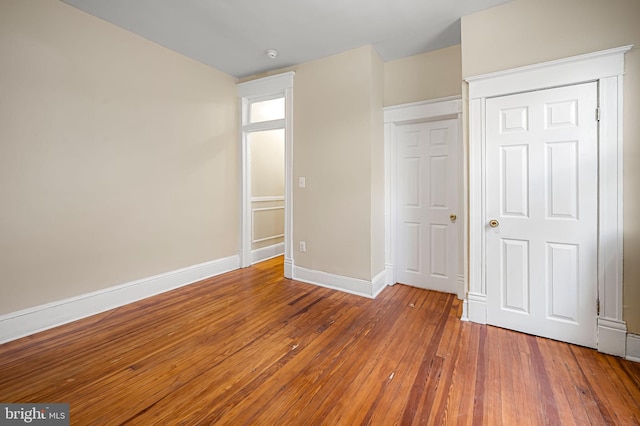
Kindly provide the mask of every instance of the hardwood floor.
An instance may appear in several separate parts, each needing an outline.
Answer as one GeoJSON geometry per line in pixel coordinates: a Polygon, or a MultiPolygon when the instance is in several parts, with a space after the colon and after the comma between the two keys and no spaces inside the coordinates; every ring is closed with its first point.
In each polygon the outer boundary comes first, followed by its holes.
{"type": "Polygon", "coordinates": [[[398,285],[386,288],[375,301],[282,278],[281,257],[244,270],[239,270],[0,346],[0,402],[70,402],[72,424],[126,424],[145,425],[162,424],[343,425],[446,424],[529,425],[640,424],[640,364],[599,353],[593,350],[491,327],[459,321],[462,306],[455,296],[398,285]]]}

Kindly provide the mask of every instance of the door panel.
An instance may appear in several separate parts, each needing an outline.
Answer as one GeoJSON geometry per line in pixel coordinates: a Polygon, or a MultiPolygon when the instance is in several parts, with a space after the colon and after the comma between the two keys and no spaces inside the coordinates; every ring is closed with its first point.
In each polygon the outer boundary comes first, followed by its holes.
{"type": "Polygon", "coordinates": [[[595,82],[489,99],[486,103],[486,229],[487,319],[489,324],[592,347],[596,345],[597,254],[597,125],[595,114],[597,103],[597,86],[595,82]],[[494,218],[498,226],[492,227],[488,224],[494,218]]]}
{"type": "Polygon", "coordinates": [[[549,195],[548,206],[548,218],[561,218],[578,219],[578,184],[577,141],[548,143],[546,156],[549,166],[549,170],[546,190],[549,195]]]}
{"type": "Polygon", "coordinates": [[[503,308],[513,311],[523,313],[529,313],[529,241],[503,239],[501,257],[502,281],[505,285],[503,292],[503,308]]]}
{"type": "Polygon", "coordinates": [[[447,202],[449,197],[447,193],[448,188],[442,183],[447,182],[449,156],[432,156],[430,159],[429,175],[430,192],[430,208],[441,208],[445,209],[448,208],[447,202]]]}
{"type": "Polygon", "coordinates": [[[502,163],[500,184],[504,192],[502,195],[502,216],[513,216],[528,217],[529,208],[528,203],[529,196],[528,191],[529,187],[528,158],[528,145],[501,146],[502,163]]]}
{"type": "Polygon", "coordinates": [[[420,224],[416,223],[404,222],[404,232],[406,247],[405,251],[404,266],[405,271],[409,273],[415,273],[419,274],[422,272],[421,267],[421,261],[420,238],[421,240],[420,224]]]}
{"type": "Polygon", "coordinates": [[[458,234],[457,225],[449,219],[451,214],[457,214],[458,195],[457,140],[457,120],[443,120],[442,121],[403,125],[398,127],[396,166],[397,174],[397,214],[396,227],[397,231],[396,278],[398,282],[424,288],[454,293],[457,291],[458,245],[458,234]]]}
{"type": "Polygon", "coordinates": [[[575,244],[566,244],[548,243],[547,247],[549,271],[549,299],[547,302],[550,307],[550,316],[559,319],[577,322],[579,317],[578,312],[579,287],[578,278],[579,274],[578,255],[579,246],[575,244]]]}
{"type": "Polygon", "coordinates": [[[448,265],[449,261],[447,252],[445,249],[448,244],[448,238],[447,233],[449,226],[440,224],[432,224],[429,238],[430,244],[430,264],[431,268],[430,273],[432,277],[440,277],[446,279],[451,275],[448,270],[448,265]]]}

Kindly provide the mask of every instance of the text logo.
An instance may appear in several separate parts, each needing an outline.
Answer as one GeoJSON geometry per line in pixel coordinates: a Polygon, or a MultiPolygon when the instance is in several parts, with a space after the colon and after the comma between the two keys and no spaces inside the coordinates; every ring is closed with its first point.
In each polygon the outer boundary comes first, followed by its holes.
{"type": "Polygon", "coordinates": [[[4,403],[0,403],[0,425],[26,425],[57,426],[67,426],[70,424],[69,415],[69,404],[64,404],[28,403],[22,404],[4,403]]]}

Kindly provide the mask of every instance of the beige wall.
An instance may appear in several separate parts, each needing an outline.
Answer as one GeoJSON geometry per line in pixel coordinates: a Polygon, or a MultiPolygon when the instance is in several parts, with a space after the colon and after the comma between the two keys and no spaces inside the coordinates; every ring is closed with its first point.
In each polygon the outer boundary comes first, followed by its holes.
{"type": "Polygon", "coordinates": [[[284,237],[273,237],[277,235],[284,235],[284,201],[262,201],[262,202],[252,202],[253,215],[252,232],[253,239],[258,240],[265,239],[262,241],[252,241],[251,249],[254,250],[275,245],[284,242],[284,237]]]}
{"type": "Polygon", "coordinates": [[[371,279],[385,269],[385,180],[384,135],[384,115],[383,111],[384,101],[384,79],[385,71],[383,59],[372,49],[371,61],[371,73],[372,77],[371,94],[371,202],[371,279]]]}
{"type": "Polygon", "coordinates": [[[451,96],[461,96],[461,45],[457,45],[413,56],[384,63],[384,105],[389,106],[451,96]]]}
{"type": "Polygon", "coordinates": [[[198,263],[238,254],[238,146],[236,86],[234,78],[186,58],[55,0],[3,0],[0,4],[0,224],[0,315],[101,289],[198,263]]]}
{"type": "Polygon", "coordinates": [[[249,139],[251,155],[251,183],[252,197],[280,196],[284,196],[284,129],[279,129],[275,130],[255,132],[249,134],[249,139]]]}
{"type": "Polygon", "coordinates": [[[302,189],[294,185],[294,257],[296,266],[361,279],[369,280],[384,268],[384,246],[380,242],[378,232],[384,232],[382,219],[383,207],[380,202],[380,171],[373,171],[371,167],[381,165],[383,131],[380,100],[382,76],[382,64],[373,48],[368,46],[300,65],[296,69],[294,96],[294,182],[301,176],[306,177],[306,188],[302,189]],[[307,253],[296,251],[300,240],[307,241],[307,253]]]}
{"type": "Polygon", "coordinates": [[[638,115],[640,106],[640,0],[516,0],[509,3],[462,18],[462,75],[466,77],[591,52],[631,44],[636,46],[625,56],[624,100],[624,316],[629,332],[640,334],[640,169],[636,166],[640,161],[640,121],[638,115]]]}

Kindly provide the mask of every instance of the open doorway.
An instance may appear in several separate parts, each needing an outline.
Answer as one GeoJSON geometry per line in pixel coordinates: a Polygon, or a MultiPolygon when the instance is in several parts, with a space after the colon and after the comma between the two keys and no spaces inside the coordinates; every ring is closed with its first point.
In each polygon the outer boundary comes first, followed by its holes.
{"type": "Polygon", "coordinates": [[[250,185],[251,201],[251,264],[284,254],[284,212],[285,208],[284,181],[284,149],[285,135],[284,128],[253,132],[248,135],[248,144],[251,181],[250,185]]]}
{"type": "Polygon", "coordinates": [[[291,278],[293,269],[292,249],[292,128],[291,124],[293,71],[239,84],[238,88],[241,104],[242,196],[242,211],[240,239],[241,244],[240,253],[242,267],[273,257],[284,254],[284,264],[285,276],[291,278]]]}

